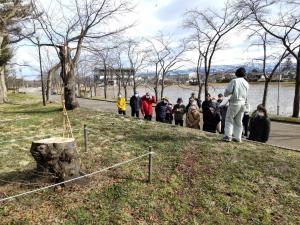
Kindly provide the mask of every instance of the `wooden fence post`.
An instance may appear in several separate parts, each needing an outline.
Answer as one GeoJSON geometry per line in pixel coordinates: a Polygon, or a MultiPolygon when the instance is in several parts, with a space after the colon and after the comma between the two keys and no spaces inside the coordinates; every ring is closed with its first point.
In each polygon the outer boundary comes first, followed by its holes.
{"type": "Polygon", "coordinates": [[[148,168],[148,183],[151,183],[152,181],[152,169],[153,165],[152,154],[153,150],[152,152],[153,148],[151,147],[149,147],[149,154],[148,158],[149,156],[148,161],[149,159],[148,168]]]}
{"type": "Polygon", "coordinates": [[[85,152],[89,151],[88,150],[88,133],[87,126],[88,125],[84,124],[84,142],[85,152]]]}

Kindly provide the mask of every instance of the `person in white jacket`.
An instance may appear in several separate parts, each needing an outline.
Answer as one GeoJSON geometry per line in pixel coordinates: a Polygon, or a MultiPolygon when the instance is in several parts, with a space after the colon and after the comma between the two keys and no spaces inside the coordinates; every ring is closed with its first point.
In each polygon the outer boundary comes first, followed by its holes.
{"type": "Polygon", "coordinates": [[[231,80],[226,89],[224,94],[225,98],[230,96],[229,102],[229,106],[226,114],[224,136],[223,140],[228,142],[232,141],[241,142],[242,135],[243,129],[242,120],[244,113],[245,109],[245,105],[247,101],[247,97],[249,86],[248,82],[244,78],[246,74],[246,69],[241,67],[237,70],[235,74],[237,78],[231,80]]]}

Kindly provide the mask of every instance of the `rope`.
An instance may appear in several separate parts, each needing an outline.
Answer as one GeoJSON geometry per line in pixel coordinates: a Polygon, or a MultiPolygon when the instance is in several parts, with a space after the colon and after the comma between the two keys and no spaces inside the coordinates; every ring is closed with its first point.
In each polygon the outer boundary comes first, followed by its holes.
{"type": "Polygon", "coordinates": [[[64,92],[64,90],[61,86],[61,101],[63,109],[63,137],[65,137],[65,133],[67,133],[67,136],[70,137],[70,135],[73,139],[74,137],[70,121],[68,115],[65,105],[64,92]]]}
{"type": "Polygon", "coordinates": [[[123,165],[139,159],[149,155],[153,155],[156,153],[154,152],[150,152],[145,154],[144,154],[135,158],[122,162],[112,165],[114,166],[107,167],[103,169],[81,176],[65,181],[61,182],[51,185],[40,188],[26,192],[15,195],[0,199],[0,202],[3,202],[8,200],[15,199],[15,198],[27,195],[38,192],[54,187],[67,183],[68,183],[81,179],[92,176],[97,174],[114,168],[119,167],[123,165]]]}

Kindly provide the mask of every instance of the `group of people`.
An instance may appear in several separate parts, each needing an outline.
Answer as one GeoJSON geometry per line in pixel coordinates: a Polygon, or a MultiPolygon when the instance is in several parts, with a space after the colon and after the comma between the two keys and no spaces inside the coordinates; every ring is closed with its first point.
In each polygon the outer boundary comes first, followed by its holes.
{"type": "MultiPolygon", "coordinates": [[[[172,124],[174,119],[175,125],[184,126],[184,114],[185,116],[185,123],[188,128],[200,129],[201,109],[203,114],[203,130],[214,133],[218,132],[224,134],[223,140],[228,142],[232,141],[241,142],[242,136],[254,141],[267,142],[270,131],[270,120],[268,117],[266,109],[260,104],[250,117],[250,107],[247,101],[247,96],[249,85],[245,78],[246,72],[244,68],[239,68],[236,72],[237,77],[230,82],[225,90],[224,95],[221,92],[216,99],[207,93],[203,102],[202,102],[192,93],[189,99],[188,105],[184,106],[182,98],[178,98],[174,106],[167,97],[163,97],[157,104],[155,96],[148,93],[141,97],[137,91],[130,99],[131,113],[131,117],[139,117],[141,112],[145,120],[152,120],[153,116],[153,109],[155,102],[155,109],[156,121],[164,123],[172,124]],[[229,97],[229,100],[223,97],[229,97]]],[[[119,114],[126,114],[126,99],[119,94],[117,105],[119,114]]]]}

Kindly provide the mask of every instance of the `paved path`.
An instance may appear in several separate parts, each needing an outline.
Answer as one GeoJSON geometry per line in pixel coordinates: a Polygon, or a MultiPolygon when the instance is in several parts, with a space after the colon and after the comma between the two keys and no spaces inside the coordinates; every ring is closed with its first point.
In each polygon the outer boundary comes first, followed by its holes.
{"type": "MultiPolygon", "coordinates": [[[[276,122],[272,122],[271,126],[271,132],[270,137],[268,143],[271,144],[283,147],[289,148],[296,149],[300,150],[300,125],[287,124],[283,123],[276,122]]],[[[100,101],[84,99],[78,99],[80,106],[85,108],[89,108],[100,111],[117,113],[117,111],[115,103],[100,101]]],[[[127,110],[127,115],[130,115],[130,108],[128,105],[127,110]]]]}

